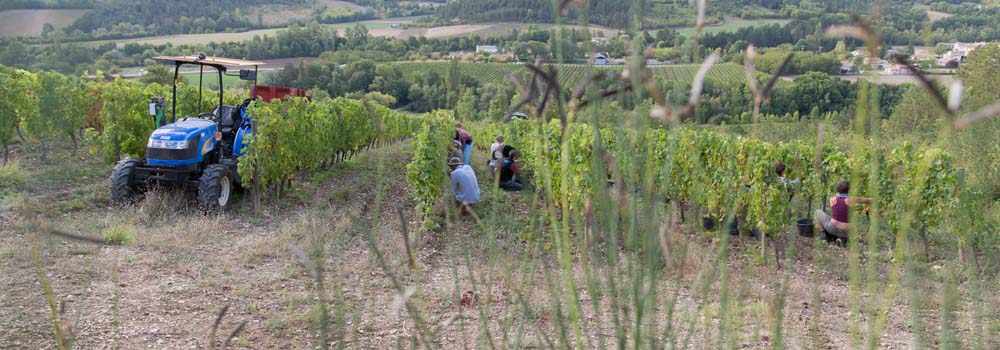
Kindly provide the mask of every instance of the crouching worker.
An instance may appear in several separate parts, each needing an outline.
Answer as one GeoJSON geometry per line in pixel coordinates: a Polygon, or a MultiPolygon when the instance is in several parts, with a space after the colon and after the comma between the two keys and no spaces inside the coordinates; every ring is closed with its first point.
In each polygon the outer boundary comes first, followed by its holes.
{"type": "Polygon", "coordinates": [[[450,169],[450,181],[451,187],[455,194],[455,200],[456,204],[460,209],[478,202],[480,198],[480,191],[475,174],[471,166],[465,165],[462,159],[457,157],[453,157],[448,160],[448,165],[450,169]]]}
{"type": "Polygon", "coordinates": [[[463,149],[462,151],[463,147],[461,144],[458,140],[454,140],[451,149],[450,147],[450,152],[449,159],[455,157],[462,159],[464,158],[463,149]]]}
{"type": "Polygon", "coordinates": [[[499,183],[499,187],[504,190],[511,191],[520,191],[523,189],[523,185],[516,180],[515,175],[518,174],[519,170],[516,164],[517,150],[510,150],[506,157],[502,160],[502,164],[500,168],[499,183]]]}
{"type": "Polygon", "coordinates": [[[871,198],[857,197],[849,197],[849,181],[841,181],[837,186],[837,192],[835,196],[829,198],[831,209],[831,214],[829,215],[822,210],[818,210],[814,213],[818,228],[822,231],[821,237],[827,240],[840,239],[846,240],[848,238],[849,226],[849,208],[857,204],[863,204],[872,202],[871,198]]]}
{"type": "Polygon", "coordinates": [[[504,143],[504,136],[499,134],[496,138],[496,142],[493,143],[490,148],[490,159],[488,160],[488,164],[492,172],[495,174],[497,170],[503,164],[499,164],[503,158],[501,153],[503,149],[506,145],[504,143]]]}

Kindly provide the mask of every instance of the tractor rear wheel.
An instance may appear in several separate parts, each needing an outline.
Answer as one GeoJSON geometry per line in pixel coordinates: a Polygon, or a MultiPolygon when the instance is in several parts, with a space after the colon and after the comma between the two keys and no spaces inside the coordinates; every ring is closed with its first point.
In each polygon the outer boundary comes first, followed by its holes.
{"type": "Polygon", "coordinates": [[[141,159],[132,158],[128,158],[119,162],[115,167],[111,176],[110,182],[110,198],[113,203],[132,203],[140,199],[143,193],[143,188],[135,179],[136,168],[144,163],[141,159]]]}
{"type": "Polygon", "coordinates": [[[219,164],[214,164],[208,166],[203,172],[199,181],[198,192],[198,200],[200,207],[204,210],[212,212],[218,211],[222,211],[228,208],[233,188],[233,182],[230,170],[227,166],[219,164]]]}

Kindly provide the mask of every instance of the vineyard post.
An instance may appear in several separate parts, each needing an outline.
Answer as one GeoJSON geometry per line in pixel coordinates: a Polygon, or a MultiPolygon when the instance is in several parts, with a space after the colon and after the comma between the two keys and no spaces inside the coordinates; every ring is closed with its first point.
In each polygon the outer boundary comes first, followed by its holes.
{"type": "MultiPolygon", "coordinates": [[[[260,205],[260,180],[259,175],[258,162],[253,162],[252,177],[252,192],[254,212],[255,215],[260,215],[261,210],[260,205]]],[[[259,130],[258,125],[256,120],[253,120],[251,126],[252,130],[259,130]]]]}
{"type": "MultiPolygon", "coordinates": [[[[826,172],[821,172],[822,168],[821,166],[823,159],[823,148],[825,127],[825,123],[820,122],[818,126],[817,135],[817,141],[814,162],[814,174],[822,174],[821,176],[822,188],[817,191],[813,191],[813,195],[819,196],[821,200],[821,207],[824,212],[826,209],[826,200],[822,199],[824,198],[822,191],[826,189],[828,180],[826,172]]],[[[810,200],[810,215],[812,214],[811,211],[812,197],[810,200]]]]}

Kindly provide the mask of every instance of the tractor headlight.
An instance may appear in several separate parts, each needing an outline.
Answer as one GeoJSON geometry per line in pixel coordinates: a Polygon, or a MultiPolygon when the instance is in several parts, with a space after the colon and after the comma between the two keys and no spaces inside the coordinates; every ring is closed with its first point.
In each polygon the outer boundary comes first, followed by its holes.
{"type": "Polygon", "coordinates": [[[163,140],[149,139],[147,146],[148,148],[167,149],[174,149],[179,150],[188,148],[188,141],[186,140],[179,141],[163,140]]]}

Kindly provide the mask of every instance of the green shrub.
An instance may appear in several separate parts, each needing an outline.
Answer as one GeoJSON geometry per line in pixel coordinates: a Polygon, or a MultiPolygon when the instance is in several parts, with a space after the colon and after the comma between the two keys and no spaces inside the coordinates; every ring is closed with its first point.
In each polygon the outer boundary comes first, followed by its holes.
{"type": "Polygon", "coordinates": [[[127,244],[133,240],[132,228],[125,226],[114,226],[103,232],[103,238],[109,243],[117,245],[123,245],[127,244]]]}
{"type": "Polygon", "coordinates": [[[15,161],[12,161],[5,164],[0,164],[0,194],[11,192],[15,192],[23,188],[27,182],[27,173],[21,168],[19,163],[15,161]]]}

